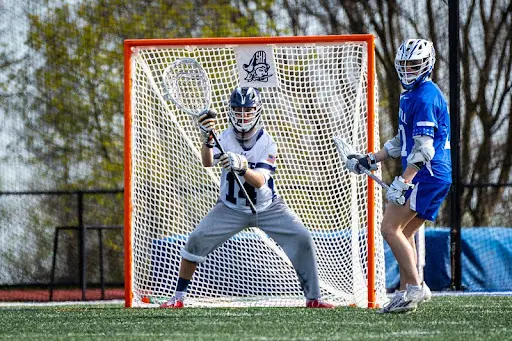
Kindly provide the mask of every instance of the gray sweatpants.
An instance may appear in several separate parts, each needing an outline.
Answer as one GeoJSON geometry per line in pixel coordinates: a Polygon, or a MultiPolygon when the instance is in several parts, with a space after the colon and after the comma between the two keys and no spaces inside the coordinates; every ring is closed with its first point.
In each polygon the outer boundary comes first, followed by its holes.
{"type": "MultiPolygon", "coordinates": [[[[320,298],[320,293],[318,277],[318,271],[313,241],[309,232],[305,227],[299,217],[283,202],[281,198],[277,198],[266,210],[258,213],[258,227],[270,236],[284,251],[292,263],[297,274],[302,288],[307,299],[315,299],[320,298]]],[[[206,260],[206,256],[234,235],[247,227],[256,226],[256,215],[240,212],[227,207],[222,202],[218,202],[214,207],[201,221],[194,231],[190,234],[187,242],[181,253],[182,257],[193,262],[201,263],[206,260]]]]}

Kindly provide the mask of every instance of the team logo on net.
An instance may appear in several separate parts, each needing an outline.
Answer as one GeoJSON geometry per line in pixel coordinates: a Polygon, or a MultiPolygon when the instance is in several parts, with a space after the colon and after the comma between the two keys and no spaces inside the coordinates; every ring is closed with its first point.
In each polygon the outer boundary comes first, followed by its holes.
{"type": "Polygon", "coordinates": [[[262,82],[267,82],[272,75],[268,73],[270,66],[266,60],[266,55],[265,51],[258,51],[254,53],[254,54],[248,64],[243,63],[243,69],[247,72],[247,76],[244,78],[248,82],[253,82],[257,81],[262,82]]]}

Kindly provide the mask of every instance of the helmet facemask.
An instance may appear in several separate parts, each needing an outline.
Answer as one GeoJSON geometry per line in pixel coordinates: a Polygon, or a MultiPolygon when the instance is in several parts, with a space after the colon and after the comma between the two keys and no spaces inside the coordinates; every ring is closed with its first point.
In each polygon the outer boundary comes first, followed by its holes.
{"type": "Polygon", "coordinates": [[[233,92],[230,99],[230,105],[228,113],[230,121],[234,129],[239,141],[246,141],[252,138],[260,128],[262,106],[259,92],[254,88],[236,88],[233,92]]]}
{"type": "Polygon", "coordinates": [[[232,124],[237,132],[242,133],[247,133],[251,131],[259,123],[261,115],[261,107],[258,108],[254,107],[230,107],[230,119],[232,124]]]}
{"type": "Polygon", "coordinates": [[[410,89],[424,80],[430,75],[435,63],[435,51],[432,43],[422,39],[410,39],[402,43],[395,58],[395,68],[404,89],[410,89]]]}

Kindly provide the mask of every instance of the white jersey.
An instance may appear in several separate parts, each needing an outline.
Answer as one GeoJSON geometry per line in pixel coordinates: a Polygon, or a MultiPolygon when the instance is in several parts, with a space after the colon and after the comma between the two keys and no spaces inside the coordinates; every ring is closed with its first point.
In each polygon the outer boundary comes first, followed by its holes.
{"type": "MultiPolygon", "coordinates": [[[[265,176],[266,183],[258,189],[245,182],[244,177],[240,175],[240,180],[252,201],[257,211],[266,209],[277,195],[274,185],[273,175],[276,168],[277,146],[272,137],[262,128],[258,133],[257,140],[253,147],[247,150],[243,148],[237,140],[234,130],[231,127],[221,133],[219,137],[219,141],[225,152],[231,152],[243,155],[247,158],[249,168],[257,171],[265,176]]],[[[237,184],[232,173],[222,169],[220,185],[220,200],[227,206],[233,209],[251,213],[250,207],[243,193],[237,184]]],[[[214,147],[214,164],[217,164],[220,156],[220,150],[214,147]]]]}

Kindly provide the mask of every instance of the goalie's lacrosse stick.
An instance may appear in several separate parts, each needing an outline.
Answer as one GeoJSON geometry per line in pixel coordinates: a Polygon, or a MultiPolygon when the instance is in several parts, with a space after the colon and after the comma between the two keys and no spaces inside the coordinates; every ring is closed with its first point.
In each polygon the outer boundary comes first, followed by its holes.
{"type": "MultiPolygon", "coordinates": [[[[180,109],[197,119],[204,111],[209,110],[211,102],[211,84],[208,75],[201,65],[195,59],[189,58],[181,58],[174,62],[165,69],[162,75],[162,92],[163,98],[167,101],[171,101],[180,109]]],[[[241,181],[236,173],[232,171],[234,178],[246,199],[252,212],[256,215],[256,209],[241,181]]],[[[221,154],[226,154],[219,141],[216,133],[212,130],[212,136],[221,154]]]]}
{"type": "MultiPolygon", "coordinates": [[[[333,138],[336,147],[343,162],[347,162],[348,159],[347,156],[352,154],[356,154],[352,146],[346,142],[346,140],[340,137],[334,136],[333,138]]],[[[390,187],[383,181],[363,166],[358,163],[358,169],[374,180],[382,187],[387,191],[390,187]]]]}

